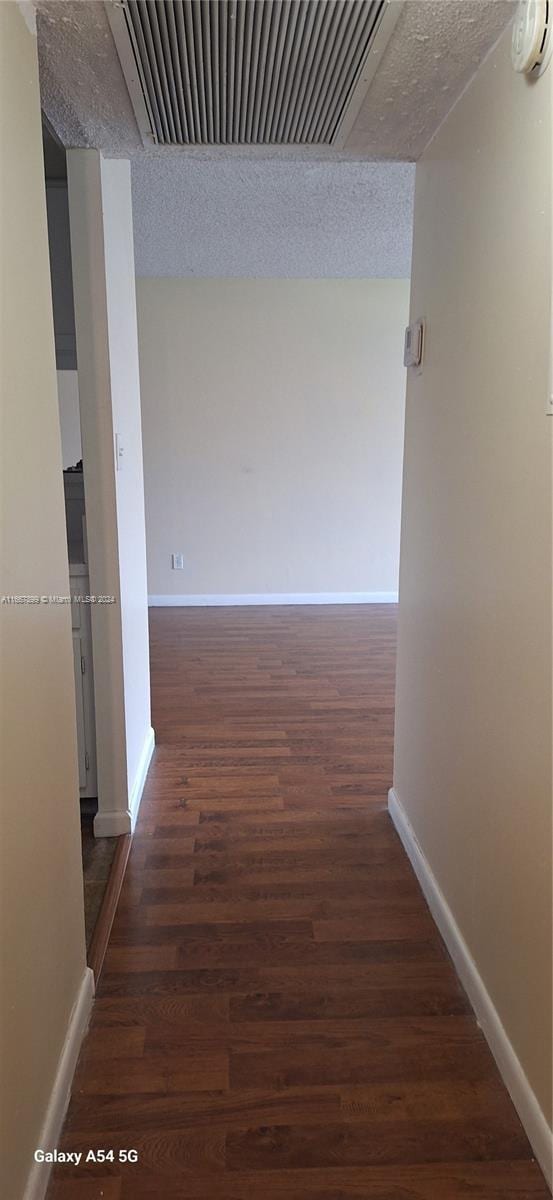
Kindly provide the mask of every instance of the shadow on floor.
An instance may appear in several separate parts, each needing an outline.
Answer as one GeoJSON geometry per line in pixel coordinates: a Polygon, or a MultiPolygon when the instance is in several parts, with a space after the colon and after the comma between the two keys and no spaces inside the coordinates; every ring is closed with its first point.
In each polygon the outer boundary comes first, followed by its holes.
{"type": "Polygon", "coordinates": [[[86,946],[88,954],[108,881],[118,842],[118,837],[104,838],[95,838],[93,832],[93,816],[81,816],[81,830],[84,894],[86,946]]]}

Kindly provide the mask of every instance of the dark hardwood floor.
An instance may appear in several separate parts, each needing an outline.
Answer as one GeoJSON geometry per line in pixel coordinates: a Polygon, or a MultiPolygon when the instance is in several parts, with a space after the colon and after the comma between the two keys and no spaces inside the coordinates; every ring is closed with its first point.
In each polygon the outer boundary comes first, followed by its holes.
{"type": "Polygon", "coordinates": [[[86,1042],[82,1053],[60,1150],[137,1150],[139,1162],[57,1167],[49,1200],[469,1200],[544,1200],[549,1194],[385,809],[392,768],[395,607],[369,607],[155,610],[151,614],[153,715],[157,744],[86,1042]]]}

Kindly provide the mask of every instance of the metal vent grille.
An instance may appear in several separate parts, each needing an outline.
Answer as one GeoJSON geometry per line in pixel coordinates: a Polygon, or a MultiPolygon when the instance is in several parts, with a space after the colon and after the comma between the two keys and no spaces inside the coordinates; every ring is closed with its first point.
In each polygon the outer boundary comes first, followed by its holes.
{"type": "Polygon", "coordinates": [[[110,19],[130,92],[138,116],[137,91],[153,140],[160,144],[179,145],[210,144],[333,144],[361,79],[368,81],[367,58],[389,6],[387,0],[125,0],[111,10],[110,19]],[[127,46],[122,46],[122,30],[126,27],[127,46]]]}

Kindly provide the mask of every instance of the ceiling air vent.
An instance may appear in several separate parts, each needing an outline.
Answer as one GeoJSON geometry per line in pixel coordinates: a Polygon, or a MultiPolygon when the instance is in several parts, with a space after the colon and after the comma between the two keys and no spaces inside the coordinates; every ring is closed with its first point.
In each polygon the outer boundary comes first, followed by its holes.
{"type": "Polygon", "coordinates": [[[161,0],[120,0],[106,5],[124,74],[144,142],[165,145],[341,145],[348,134],[402,7],[397,0],[161,0]]]}

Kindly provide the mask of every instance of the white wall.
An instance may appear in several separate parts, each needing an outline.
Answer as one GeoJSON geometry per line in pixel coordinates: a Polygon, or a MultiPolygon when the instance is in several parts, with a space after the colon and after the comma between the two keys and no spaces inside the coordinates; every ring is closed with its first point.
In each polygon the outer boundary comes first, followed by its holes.
{"type": "Polygon", "coordinates": [[[130,178],[129,162],[103,159],[95,150],[70,150],[68,156],[69,203],[77,343],[88,548],[91,591],[97,595],[115,595],[116,604],[92,606],[99,805],[94,827],[97,836],[127,832],[134,821],[145,769],[154,744],[150,720],[149,668],[143,475],[130,178]],[[116,469],[115,443],[119,436],[124,456],[116,469]]]}
{"type": "Polygon", "coordinates": [[[140,786],[144,756],[151,753],[153,746],[150,711],[150,689],[143,459],[132,211],[130,165],[124,161],[108,161],[100,159],[106,273],[113,428],[122,448],[123,456],[116,474],[117,532],[118,537],[127,763],[127,781],[131,810],[134,806],[136,789],[140,786]]]}
{"type": "MultiPolygon", "coordinates": [[[[0,1193],[11,1200],[19,1200],[33,1164],[33,1150],[57,1133],[53,1106],[49,1128],[43,1129],[73,1008],[78,996],[91,993],[85,955],[71,616],[69,604],[0,605],[1,643],[0,683],[2,712],[0,878],[1,1086],[2,1148],[0,1155],[0,1193]]],[[[2,594],[68,596],[69,586],[46,221],[36,40],[15,3],[0,3],[0,73],[1,341],[0,352],[2,524],[1,559],[2,594]]]]}
{"type": "Polygon", "coordinates": [[[62,451],[62,464],[64,470],[73,466],[81,460],[82,456],[79,401],[78,376],[77,370],[57,370],[57,383],[60,427],[62,451]]]}
{"type": "MultiPolygon", "coordinates": [[[[552,68],[535,84],[512,72],[508,31],[448,118],[417,167],[411,313],[428,319],[427,353],[423,374],[409,373],[406,419],[396,731],[395,789],[526,1076],[526,1116],[532,1109],[532,1092],[547,1121],[551,1120],[551,845],[552,791],[551,768],[551,420],[546,417],[550,352],[552,68]]],[[[532,1130],[537,1151],[548,1144],[538,1117],[532,1130]]],[[[511,1059],[510,1085],[517,1074],[511,1059]]]]}
{"type": "Polygon", "coordinates": [[[405,376],[402,360],[403,329],[407,319],[408,281],[391,279],[247,280],[138,279],[138,302],[145,471],[149,593],[157,596],[270,594],[391,593],[397,591],[405,376]],[[184,554],[185,570],[171,570],[171,552],[184,554]]]}

